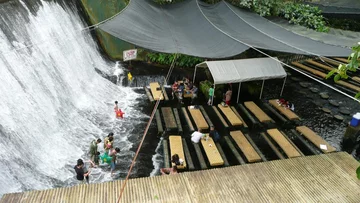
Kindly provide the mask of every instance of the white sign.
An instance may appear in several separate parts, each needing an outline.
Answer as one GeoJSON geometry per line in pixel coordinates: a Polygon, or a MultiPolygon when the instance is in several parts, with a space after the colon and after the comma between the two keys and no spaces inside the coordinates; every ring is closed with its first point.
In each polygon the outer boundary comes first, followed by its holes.
{"type": "Polygon", "coordinates": [[[136,59],[137,55],[137,49],[133,49],[129,50],[123,51],[123,61],[126,61],[136,59]]]}

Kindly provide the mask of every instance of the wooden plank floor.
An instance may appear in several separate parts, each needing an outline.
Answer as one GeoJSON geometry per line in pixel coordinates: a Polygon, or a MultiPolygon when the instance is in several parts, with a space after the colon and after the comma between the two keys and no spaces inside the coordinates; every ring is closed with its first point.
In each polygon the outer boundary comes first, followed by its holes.
{"type": "MultiPolygon", "coordinates": [[[[177,175],[152,177],[132,179],[128,182],[121,200],[122,203],[145,202],[223,202],[342,202],[359,202],[360,192],[360,182],[356,177],[356,169],[360,164],[350,155],[345,152],[336,152],[334,153],[257,163],[248,165],[230,167],[183,173],[177,175]]],[[[111,182],[83,185],[66,188],[60,188],[41,191],[33,191],[21,193],[6,194],[0,199],[0,203],[25,202],[45,202],[58,203],[62,202],[87,203],[101,203],[116,202],[123,180],[111,182]]]]}
{"type": "Polygon", "coordinates": [[[230,134],[231,136],[244,154],[248,162],[254,162],[261,161],[261,159],[259,155],[253,147],[245,137],[242,132],[238,130],[239,131],[231,131],[230,134]]]}

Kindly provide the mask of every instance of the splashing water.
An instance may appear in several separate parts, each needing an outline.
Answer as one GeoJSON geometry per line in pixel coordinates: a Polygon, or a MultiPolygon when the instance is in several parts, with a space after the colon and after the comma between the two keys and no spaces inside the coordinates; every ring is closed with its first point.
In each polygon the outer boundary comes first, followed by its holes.
{"type": "MultiPolygon", "coordinates": [[[[120,157],[128,159],[133,156],[131,148],[140,133],[138,125],[145,126],[147,116],[135,108],[139,101],[144,96],[135,92],[130,88],[116,86],[95,72],[95,68],[110,74],[121,69],[120,64],[115,65],[105,60],[97,51],[98,47],[88,32],[79,32],[85,25],[71,6],[63,6],[51,1],[39,1],[33,4],[21,2],[0,4],[0,74],[1,78],[0,93],[0,169],[0,194],[36,189],[43,189],[76,184],[73,168],[78,158],[86,157],[90,142],[97,137],[102,138],[112,130],[115,134],[115,145],[121,148],[120,157]],[[119,107],[125,112],[126,118],[122,120],[115,119],[113,104],[114,100],[119,100],[119,107]]],[[[93,181],[106,181],[111,179],[106,171],[98,169],[100,174],[93,181]]],[[[127,170],[125,166],[119,170],[127,170]]]]}

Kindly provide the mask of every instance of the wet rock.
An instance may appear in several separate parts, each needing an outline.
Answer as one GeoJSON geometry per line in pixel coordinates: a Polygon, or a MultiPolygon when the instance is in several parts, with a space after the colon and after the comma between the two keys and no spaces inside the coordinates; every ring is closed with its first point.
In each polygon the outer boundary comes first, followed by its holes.
{"type": "Polygon", "coordinates": [[[329,113],[330,115],[331,111],[331,110],[327,108],[322,108],[322,111],[326,112],[324,113],[329,113]]]}
{"type": "Polygon", "coordinates": [[[319,89],[315,88],[316,87],[313,87],[309,88],[311,92],[315,93],[319,92],[319,89]]]}
{"type": "Polygon", "coordinates": [[[329,103],[334,106],[337,107],[339,107],[340,104],[338,104],[340,103],[334,100],[329,100],[329,103]]]}
{"type": "Polygon", "coordinates": [[[344,108],[340,108],[339,111],[341,114],[346,115],[350,115],[350,111],[348,109],[344,108]]]}
{"type": "Polygon", "coordinates": [[[329,97],[329,96],[326,92],[323,92],[319,93],[320,97],[323,99],[328,99],[329,97]]]}
{"type": "Polygon", "coordinates": [[[340,115],[334,115],[334,118],[339,121],[343,121],[345,119],[340,115]]]}
{"type": "Polygon", "coordinates": [[[310,85],[310,83],[306,82],[302,82],[298,83],[301,84],[299,85],[305,88],[309,87],[310,85]]]}
{"type": "Polygon", "coordinates": [[[313,104],[317,105],[315,106],[321,106],[319,107],[323,106],[321,102],[319,101],[315,101],[314,99],[313,104]]]}
{"type": "Polygon", "coordinates": [[[301,81],[301,79],[297,77],[292,77],[290,78],[294,81],[301,81]]]}

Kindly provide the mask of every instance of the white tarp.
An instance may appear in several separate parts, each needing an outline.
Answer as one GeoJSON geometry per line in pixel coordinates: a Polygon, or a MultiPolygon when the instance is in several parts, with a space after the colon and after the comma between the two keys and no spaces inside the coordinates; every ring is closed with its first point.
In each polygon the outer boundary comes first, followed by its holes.
{"type": "Polygon", "coordinates": [[[214,84],[236,83],[250,81],[259,80],[263,80],[279,78],[285,78],[287,74],[280,63],[274,59],[268,58],[255,58],[251,59],[232,60],[216,61],[206,61],[196,65],[196,67],[208,67],[212,75],[214,80],[214,84]]]}

